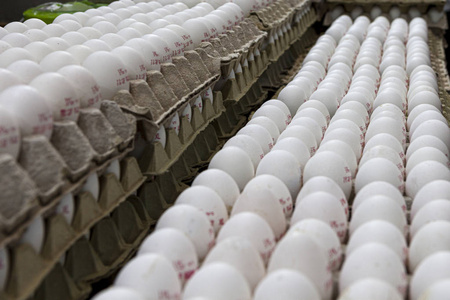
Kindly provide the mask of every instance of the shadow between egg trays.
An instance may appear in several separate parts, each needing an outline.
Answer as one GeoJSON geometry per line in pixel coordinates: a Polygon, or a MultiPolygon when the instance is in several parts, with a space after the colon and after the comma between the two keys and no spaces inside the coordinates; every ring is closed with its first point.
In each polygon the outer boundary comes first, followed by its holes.
{"type": "MultiPolygon", "coordinates": [[[[46,295],[56,290],[70,287],[72,281],[87,281],[97,278],[106,276],[123,263],[133,252],[139,243],[146,235],[149,228],[154,222],[148,215],[141,211],[143,205],[138,198],[132,195],[145,180],[134,158],[127,158],[122,161],[122,174],[120,182],[113,173],[105,174],[100,177],[100,194],[98,202],[89,192],[75,191],[75,211],[72,224],[68,224],[65,218],[60,214],[55,214],[55,205],[39,212],[46,221],[46,231],[44,244],[40,254],[36,253],[34,249],[28,244],[17,244],[10,240],[11,252],[11,263],[9,279],[6,289],[6,299],[25,299],[37,290],[46,295]],[[56,271],[60,275],[59,259],[68,250],[78,254],[65,260],[71,276],[63,276],[66,285],[55,286],[52,275],[56,271]],[[91,241],[92,257],[87,257],[79,254],[86,252],[85,245],[80,249],[76,248],[80,240],[85,239],[85,235],[90,231],[99,233],[96,235],[92,234],[91,241]],[[102,226],[105,219],[110,219],[110,213],[112,219],[117,218],[115,226],[102,226]],[[122,240],[114,242],[112,237],[117,236],[117,232],[122,233],[122,240]],[[130,226],[141,230],[136,233],[130,232],[130,226]],[[129,205],[133,206],[135,217],[131,218],[132,212],[129,205]],[[87,274],[91,277],[86,279],[83,275],[87,274]],[[116,260],[111,259],[114,255],[118,256],[116,260]],[[130,242],[130,237],[136,239],[130,242]],[[122,243],[123,239],[128,240],[122,243]]],[[[14,232],[16,241],[20,238],[22,230],[14,232]]],[[[49,299],[45,296],[36,299],[49,299]]],[[[77,297],[63,299],[78,299],[77,297]]]]}

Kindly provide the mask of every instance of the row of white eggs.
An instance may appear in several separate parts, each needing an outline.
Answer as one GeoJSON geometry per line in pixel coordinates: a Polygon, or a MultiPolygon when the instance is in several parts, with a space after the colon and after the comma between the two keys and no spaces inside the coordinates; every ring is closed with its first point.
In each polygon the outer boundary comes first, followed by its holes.
{"type": "MultiPolygon", "coordinates": [[[[46,234],[46,228],[44,220],[41,216],[37,216],[29,225],[27,229],[22,235],[20,239],[20,243],[30,245],[38,255],[40,254],[44,245],[46,234]]],[[[73,219],[75,215],[75,202],[73,194],[69,193],[63,197],[55,208],[55,213],[62,215],[68,224],[72,224],[73,219]]],[[[0,290],[4,290],[6,284],[8,279],[8,275],[10,271],[10,255],[7,248],[0,248],[0,290]]],[[[97,202],[99,200],[100,192],[100,183],[97,173],[93,173],[86,178],[86,181],[80,189],[80,193],[88,191],[97,202]]],[[[118,160],[114,160],[105,170],[103,174],[114,174],[120,180],[120,164],[118,160]]],[[[64,261],[65,256],[63,256],[60,261],[64,261]]]]}
{"type": "MultiPolygon", "coordinates": [[[[163,10],[169,16],[189,9],[184,3],[163,6],[157,2],[136,4],[131,1],[111,3],[113,8],[90,11],[76,15],[64,14],[57,18],[53,24],[46,25],[41,21],[33,19],[24,23],[16,22],[10,23],[2,30],[1,51],[1,66],[5,68],[0,70],[0,97],[2,121],[2,150],[16,158],[19,152],[21,135],[40,134],[51,137],[53,121],[69,120],[76,121],[78,117],[80,108],[91,107],[99,108],[102,98],[111,99],[117,90],[128,89],[128,79],[145,79],[147,70],[158,69],[161,62],[170,62],[170,55],[180,55],[186,49],[193,49],[194,45],[187,30],[188,26],[181,27],[175,23],[164,28],[139,32],[128,23],[122,30],[122,36],[118,30],[111,30],[115,25],[100,15],[114,15],[117,10],[116,18],[131,17],[123,11],[129,9],[131,14],[133,9],[149,13],[153,10],[163,10]],[[91,19],[93,27],[85,26],[91,19]],[[170,46],[163,39],[174,44],[170,46]]],[[[210,4],[201,3],[192,8],[199,10],[198,14],[204,15],[215,12],[222,16],[240,9],[235,3],[225,3],[216,10],[210,4]]],[[[138,12],[134,22],[142,27],[147,25],[139,21],[144,12],[138,12]]],[[[230,28],[242,19],[240,14],[238,19],[231,22],[230,28]]],[[[229,27],[222,27],[218,33],[229,27]]],[[[159,19],[163,16],[157,14],[159,19]]]]}
{"type": "MultiPolygon", "coordinates": [[[[391,20],[395,20],[401,16],[404,20],[408,18],[413,19],[417,17],[424,17],[425,15],[421,13],[417,6],[410,6],[407,13],[402,13],[398,5],[392,5],[387,13],[383,13],[383,9],[379,6],[375,4],[368,13],[368,16],[373,20],[380,16],[384,15],[389,16],[391,20]]],[[[437,23],[442,19],[444,15],[443,11],[434,6],[430,6],[426,14],[431,23],[437,23]]],[[[330,13],[330,16],[333,21],[345,12],[344,7],[340,5],[336,5],[330,13]]],[[[361,6],[356,6],[351,10],[350,15],[352,18],[354,20],[360,16],[367,14],[361,6]]]]}

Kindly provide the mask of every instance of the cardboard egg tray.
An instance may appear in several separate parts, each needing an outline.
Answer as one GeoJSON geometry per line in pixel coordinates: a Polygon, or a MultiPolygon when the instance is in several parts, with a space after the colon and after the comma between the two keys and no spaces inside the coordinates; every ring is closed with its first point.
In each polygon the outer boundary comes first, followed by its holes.
{"type": "MultiPolygon", "coordinates": [[[[142,210],[143,204],[132,195],[145,180],[139,169],[137,162],[134,158],[128,157],[121,160],[121,178],[117,178],[113,173],[101,174],[99,178],[100,192],[98,201],[88,192],[76,191],[81,185],[73,186],[68,190],[74,194],[75,210],[72,224],[68,224],[64,216],[55,212],[55,207],[58,203],[53,203],[35,210],[33,217],[41,216],[45,223],[45,237],[41,253],[36,253],[34,249],[28,244],[19,243],[18,240],[25,229],[31,223],[31,219],[21,225],[14,233],[3,240],[2,246],[9,249],[10,263],[8,280],[4,292],[0,299],[28,299],[35,291],[36,299],[57,299],[46,295],[58,292],[58,288],[63,288],[64,284],[54,289],[54,284],[50,279],[56,271],[59,275],[62,269],[58,261],[67,251],[68,255],[64,263],[70,266],[70,253],[76,251],[79,240],[84,238],[87,233],[92,232],[90,242],[96,257],[104,264],[102,265],[95,261],[95,265],[102,266],[97,271],[89,274],[92,278],[96,278],[108,275],[111,271],[119,266],[145,236],[152,221],[142,210]],[[110,251],[109,247],[117,247],[109,238],[113,229],[121,233],[126,242],[118,257],[112,259],[117,249],[110,251]],[[131,206],[136,206],[135,214],[144,219],[139,223],[129,216],[132,211],[131,206]],[[128,232],[135,230],[130,227],[141,228],[145,224],[149,225],[142,232],[142,236],[128,232]],[[104,221],[110,219],[118,224],[105,228],[101,227],[104,221]]],[[[72,261],[71,269],[75,274],[89,262],[82,256],[83,260],[72,261]]],[[[63,297],[58,299],[78,299],[83,297],[63,297]]],[[[70,281],[67,274],[58,279],[70,281]]],[[[76,276],[72,278],[75,282],[85,278],[76,276]]],[[[85,286],[86,291],[80,294],[85,294],[90,286],[85,286]]]]}
{"type": "Polygon", "coordinates": [[[5,174],[9,174],[13,177],[2,177],[1,185],[4,189],[1,194],[0,201],[5,204],[0,212],[0,231],[4,235],[0,237],[0,246],[8,243],[8,241],[16,239],[15,235],[26,227],[26,223],[36,215],[55,207],[63,196],[79,188],[90,174],[102,171],[114,160],[122,158],[132,149],[135,132],[135,118],[122,113],[116,104],[110,101],[104,101],[100,110],[88,109],[81,109],[78,123],[70,121],[62,122],[55,122],[52,136],[50,140],[40,135],[30,136],[22,138],[21,152],[17,161],[4,155],[0,160],[0,168],[5,174]],[[12,178],[18,179],[11,182],[12,178]]]}
{"type": "Polygon", "coordinates": [[[442,103],[442,110],[444,116],[450,124],[450,81],[446,66],[446,60],[444,46],[445,41],[444,40],[443,32],[440,30],[429,30],[428,35],[431,60],[433,69],[435,70],[438,78],[438,82],[440,91],[439,93],[442,103]]]}

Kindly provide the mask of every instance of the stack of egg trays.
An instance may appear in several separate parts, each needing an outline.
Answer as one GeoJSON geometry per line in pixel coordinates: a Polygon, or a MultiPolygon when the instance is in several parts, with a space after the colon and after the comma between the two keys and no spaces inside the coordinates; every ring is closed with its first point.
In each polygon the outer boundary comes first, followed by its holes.
{"type": "MultiPolygon", "coordinates": [[[[141,80],[130,81],[130,91],[121,91],[115,95],[114,100],[125,111],[133,114],[138,119],[138,133],[145,142],[143,154],[138,160],[143,174],[150,178],[167,173],[174,164],[182,159],[187,150],[199,137],[205,130],[210,122],[223,113],[224,109],[220,92],[208,93],[220,77],[220,61],[211,44],[206,43],[194,50],[185,52],[184,56],[173,58],[173,62],[162,64],[160,71],[147,71],[147,81],[141,80]],[[202,111],[196,106],[192,107],[191,122],[187,116],[182,116],[181,112],[198,97],[212,98],[212,101],[204,101],[202,111]],[[159,142],[154,140],[158,130],[163,127],[169,127],[165,129],[166,139],[165,147],[159,142]],[[179,135],[174,128],[167,126],[178,112],[180,116],[180,122],[179,135]]],[[[210,145],[214,149],[217,145],[210,145]]]]}
{"type": "MultiPolygon", "coordinates": [[[[89,232],[106,231],[101,225],[105,217],[123,214],[130,210],[124,203],[145,180],[135,159],[125,157],[133,147],[134,130],[125,130],[131,135],[122,140],[113,127],[126,124],[110,124],[107,117],[111,117],[111,106],[115,116],[119,115],[128,120],[135,120],[125,116],[114,102],[105,100],[101,108],[102,113],[95,111],[82,111],[77,126],[74,122],[56,123],[51,142],[41,136],[24,137],[19,162],[21,166],[7,157],[1,160],[5,171],[22,176],[16,185],[8,188],[17,188],[16,193],[27,211],[21,210],[3,223],[2,233],[0,247],[7,249],[10,258],[8,278],[4,292],[0,293],[0,299],[28,299],[32,294],[41,295],[39,299],[51,299],[48,294],[56,293],[67,285],[45,285],[54,272],[59,269],[57,279],[68,281],[67,286],[76,286],[73,280],[58,262],[61,256],[75,248],[79,239],[89,232]],[[30,245],[17,242],[25,230],[37,216],[43,218],[45,225],[45,237],[41,252],[37,253],[30,245]],[[89,138],[99,135],[91,132],[105,128],[97,124],[107,124],[117,137],[114,147],[104,147],[104,152],[100,154],[94,150],[89,138]],[[65,218],[55,210],[63,196],[70,193],[74,194],[75,210],[72,224],[68,224],[65,218]],[[34,182],[30,169],[35,174],[47,174],[43,168],[52,169],[50,174],[58,173],[57,183],[62,182],[58,187],[45,185],[52,193],[43,193],[43,187],[34,182]],[[86,151],[88,159],[80,169],[84,172],[71,168],[66,162],[64,149],[70,148],[74,151],[86,151]],[[80,191],[87,178],[94,173],[100,175],[99,181],[100,189],[98,201],[88,192],[80,191]],[[110,173],[106,174],[104,170],[115,160],[121,160],[121,179],[110,173]],[[71,139],[54,142],[53,137],[58,133],[72,134],[71,139]],[[76,137],[81,139],[78,146],[73,144],[76,137]],[[90,126],[85,130],[84,121],[90,126]]],[[[123,256],[112,262],[107,259],[112,254],[102,250],[101,245],[109,244],[97,241],[112,235],[106,232],[91,237],[92,248],[97,250],[97,256],[106,266],[93,275],[98,277],[105,274],[118,265],[123,260],[123,256]]],[[[114,228],[117,232],[131,226],[129,223],[119,224],[114,228]]],[[[79,268],[85,264],[79,258],[71,263],[79,268]]],[[[79,298],[80,290],[74,289],[78,295],[74,299],[79,298]]],[[[58,299],[70,299],[73,297],[64,297],[58,299]]],[[[102,134],[109,138],[108,132],[102,134]]],[[[139,207],[139,201],[133,200],[139,207]]],[[[135,247],[129,247],[128,253],[135,247]]],[[[146,236],[143,232],[141,239],[146,236]]],[[[71,262],[68,258],[66,265],[71,262]]],[[[52,178],[46,178],[51,182],[52,178]]],[[[5,201],[5,207],[9,207],[5,201]]]]}
{"type": "Polygon", "coordinates": [[[449,123],[450,125],[450,81],[448,72],[446,66],[446,60],[444,46],[444,38],[442,30],[436,34],[433,30],[429,30],[428,35],[429,39],[428,41],[430,50],[430,54],[432,66],[436,73],[438,79],[439,87],[439,95],[441,99],[442,105],[443,114],[449,123]]]}
{"type": "Polygon", "coordinates": [[[309,0],[303,1],[295,6],[291,5],[289,1],[285,0],[271,5],[264,9],[254,13],[250,16],[258,23],[258,27],[268,33],[268,37],[265,44],[267,55],[270,63],[266,71],[262,77],[261,84],[266,89],[275,91],[281,86],[282,82],[283,74],[290,70],[299,56],[304,50],[305,46],[312,43],[310,26],[317,21],[318,15],[315,8],[309,0]],[[269,41],[269,37],[273,39],[273,43],[269,41]],[[281,36],[281,38],[275,38],[273,37],[281,36]]]}

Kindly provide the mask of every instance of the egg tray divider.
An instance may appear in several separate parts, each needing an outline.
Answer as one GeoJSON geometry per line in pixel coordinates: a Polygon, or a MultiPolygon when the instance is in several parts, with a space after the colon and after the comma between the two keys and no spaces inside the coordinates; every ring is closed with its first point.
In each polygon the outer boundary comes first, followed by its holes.
{"type": "MultiPolygon", "coordinates": [[[[46,220],[46,234],[41,254],[37,254],[31,246],[26,244],[20,244],[16,242],[26,227],[31,221],[27,222],[21,229],[14,232],[14,236],[10,236],[8,240],[11,254],[11,262],[8,282],[5,289],[5,299],[26,299],[30,296],[58,262],[60,257],[81,237],[112,212],[128,198],[145,180],[140,171],[135,158],[124,158],[121,165],[122,173],[120,182],[113,173],[105,174],[100,178],[100,194],[98,203],[89,192],[81,192],[75,196],[76,207],[72,223],[70,226],[63,216],[54,212],[55,205],[48,206],[37,212],[46,220]]],[[[118,259],[116,265],[122,260],[118,259]]],[[[108,271],[112,270],[108,266],[108,271]]]]}
{"type": "MultiPolygon", "coordinates": [[[[8,182],[3,182],[2,186],[8,187],[8,191],[3,192],[1,197],[4,203],[8,203],[11,199],[18,198],[19,206],[13,208],[4,206],[6,213],[2,212],[0,246],[16,239],[15,234],[23,232],[28,223],[26,219],[32,219],[36,216],[56,206],[63,196],[79,188],[89,175],[105,168],[114,160],[124,157],[133,147],[134,130],[130,132],[130,136],[119,144],[106,156],[98,156],[96,161],[95,153],[85,135],[76,123],[68,121],[69,122],[54,122],[54,134],[50,141],[42,136],[36,135],[23,138],[21,152],[18,161],[1,156],[0,169],[15,178],[14,183],[7,184],[11,178],[2,177],[8,182]],[[70,155],[78,151],[82,153],[83,159],[75,171],[68,167],[70,155]],[[75,132],[76,139],[55,141],[54,137],[59,133],[66,134],[75,132]]],[[[101,120],[101,123],[106,124],[114,131],[113,127],[109,122],[106,116],[97,110],[96,118],[101,120]]],[[[98,128],[94,126],[85,132],[94,131],[98,128]]],[[[104,112],[109,116],[109,109],[104,112]]],[[[105,106],[119,108],[107,105],[105,100],[105,106]]]]}

